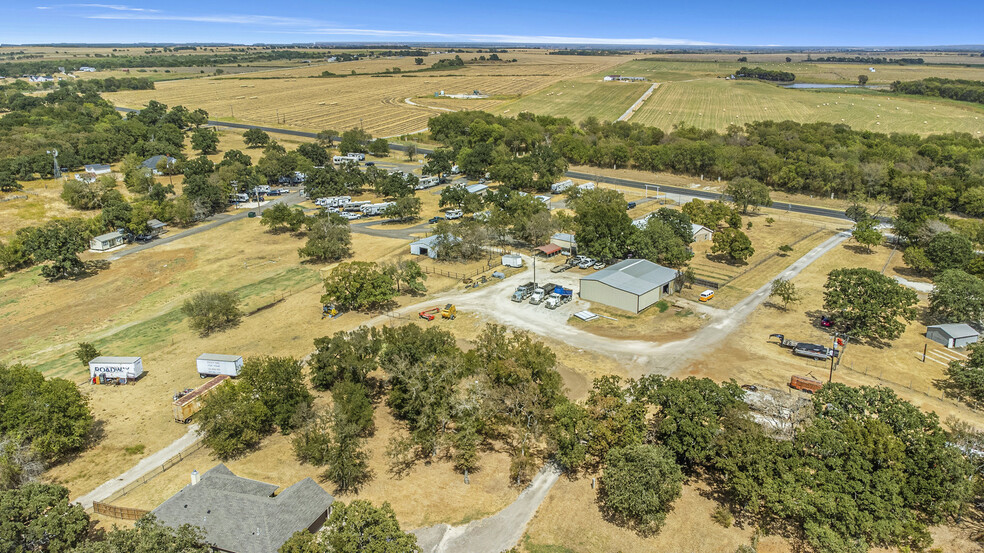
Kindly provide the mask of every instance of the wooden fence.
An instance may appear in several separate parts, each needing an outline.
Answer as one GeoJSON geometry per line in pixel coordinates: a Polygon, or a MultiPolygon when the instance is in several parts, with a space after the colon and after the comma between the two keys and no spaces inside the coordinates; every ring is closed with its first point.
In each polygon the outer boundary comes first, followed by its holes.
{"type": "Polygon", "coordinates": [[[118,519],[131,520],[138,520],[150,511],[134,508],[117,506],[101,502],[93,502],[93,512],[97,514],[103,515],[118,519]]]}
{"type": "Polygon", "coordinates": [[[114,502],[128,494],[138,487],[166,471],[203,447],[203,443],[199,440],[185,450],[179,453],[167,460],[159,466],[149,471],[134,481],[113,493],[104,500],[106,504],[114,502]]]}

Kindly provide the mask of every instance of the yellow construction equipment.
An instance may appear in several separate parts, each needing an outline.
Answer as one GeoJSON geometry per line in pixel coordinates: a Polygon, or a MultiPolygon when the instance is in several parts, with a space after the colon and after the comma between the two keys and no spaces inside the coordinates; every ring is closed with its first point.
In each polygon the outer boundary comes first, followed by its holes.
{"type": "Polygon", "coordinates": [[[454,320],[456,316],[456,308],[454,304],[447,304],[441,311],[442,318],[447,319],[454,320]]]}

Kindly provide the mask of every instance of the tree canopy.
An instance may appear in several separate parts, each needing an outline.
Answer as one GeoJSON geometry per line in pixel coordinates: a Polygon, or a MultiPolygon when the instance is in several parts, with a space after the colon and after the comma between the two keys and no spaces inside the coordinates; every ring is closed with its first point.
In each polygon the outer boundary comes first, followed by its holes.
{"type": "Polygon", "coordinates": [[[907,323],[915,317],[916,293],[877,271],[863,268],[842,268],[831,271],[825,284],[824,307],[835,324],[852,337],[886,340],[894,340],[901,336],[907,323]]]}

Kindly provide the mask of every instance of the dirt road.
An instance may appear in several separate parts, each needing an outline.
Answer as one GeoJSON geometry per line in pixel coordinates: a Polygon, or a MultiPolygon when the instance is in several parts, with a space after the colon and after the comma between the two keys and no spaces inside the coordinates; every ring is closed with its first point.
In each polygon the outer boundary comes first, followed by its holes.
{"type": "Polygon", "coordinates": [[[501,553],[515,547],[524,534],[527,525],[560,475],[560,471],[552,465],[547,465],[534,478],[530,484],[513,503],[492,516],[460,526],[452,527],[446,524],[441,524],[412,531],[418,538],[418,544],[424,553],[501,553]]]}
{"type": "Polygon", "coordinates": [[[86,509],[91,508],[94,501],[102,501],[117,491],[130,484],[186,449],[198,441],[199,437],[197,433],[198,424],[190,424],[187,433],[176,440],[166,447],[142,459],[134,466],[116,478],[104,483],[89,493],[76,499],[75,502],[80,504],[86,509]]]}

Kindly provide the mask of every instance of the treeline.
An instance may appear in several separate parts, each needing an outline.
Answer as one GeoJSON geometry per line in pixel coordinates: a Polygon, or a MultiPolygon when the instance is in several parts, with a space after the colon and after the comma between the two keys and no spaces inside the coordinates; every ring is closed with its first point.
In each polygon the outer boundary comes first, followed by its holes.
{"type": "Polygon", "coordinates": [[[439,115],[429,121],[432,136],[447,146],[428,158],[448,159],[470,176],[480,176],[496,167],[498,174],[493,177],[519,189],[544,190],[566,170],[567,163],[677,173],[723,179],[752,178],[776,190],[821,195],[883,197],[891,201],[919,203],[941,213],[952,209],[964,211],[983,209],[978,191],[984,186],[984,175],[974,169],[984,160],[984,142],[965,132],[924,136],[912,134],[885,134],[853,130],[844,124],[761,121],[740,126],[734,125],[723,133],[678,124],[669,134],[658,128],[627,122],[603,123],[592,117],[576,125],[570,119],[522,113],[514,119],[478,112],[459,112],[439,115]]]}
{"type": "Polygon", "coordinates": [[[454,59],[446,59],[448,58],[441,59],[431,65],[431,69],[448,69],[460,67],[464,67],[465,63],[463,59],[459,55],[455,55],[454,59]]]}
{"type": "Polygon", "coordinates": [[[708,481],[722,505],[714,519],[730,526],[732,519],[802,538],[809,550],[830,553],[864,552],[873,547],[927,548],[932,542],[927,526],[955,520],[964,513],[979,477],[960,449],[954,446],[934,414],[926,414],[885,388],[850,388],[841,384],[828,384],[814,396],[812,405],[799,409],[778,406],[753,414],[742,399],[744,392],[732,382],[719,385],[707,379],[673,380],[658,375],[624,382],[615,377],[598,378],[584,403],[563,402],[555,408],[551,436],[557,448],[556,460],[574,475],[604,469],[598,496],[604,513],[614,520],[626,522],[645,534],[658,529],[675,496],[654,473],[673,479],[674,469],[656,461],[667,457],[684,475],[708,481]]]}
{"type": "Polygon", "coordinates": [[[151,90],[155,89],[155,85],[154,81],[146,77],[110,77],[103,79],[79,79],[72,81],[65,79],[59,81],[59,87],[73,88],[83,94],[94,92],[114,92],[124,90],[151,90]]]}
{"type": "Polygon", "coordinates": [[[977,103],[984,103],[984,81],[931,77],[915,81],[896,81],[891,84],[891,91],[905,94],[930,96],[977,103]]]}
{"type": "Polygon", "coordinates": [[[627,55],[631,53],[626,51],[602,49],[564,49],[546,52],[550,55],[565,55],[588,56],[608,56],[627,55]]]}
{"type": "Polygon", "coordinates": [[[876,57],[866,57],[856,56],[852,57],[842,56],[828,56],[826,57],[812,58],[808,57],[807,62],[851,63],[866,64],[874,65],[883,64],[914,65],[924,64],[924,58],[898,58],[876,57]]]}
{"type": "Polygon", "coordinates": [[[796,77],[793,73],[784,71],[764,69],[760,67],[756,67],[751,69],[747,67],[742,67],[734,73],[736,78],[742,78],[757,79],[769,81],[786,82],[794,81],[796,77]]]}
{"type": "Polygon", "coordinates": [[[89,66],[101,70],[125,68],[174,67],[205,67],[228,64],[305,59],[313,57],[311,52],[291,50],[267,50],[263,51],[176,55],[122,55],[81,60],[47,60],[8,62],[0,63],[0,77],[17,77],[27,74],[52,74],[58,72],[60,67],[65,67],[69,71],[77,70],[80,66],[89,66]]]}

